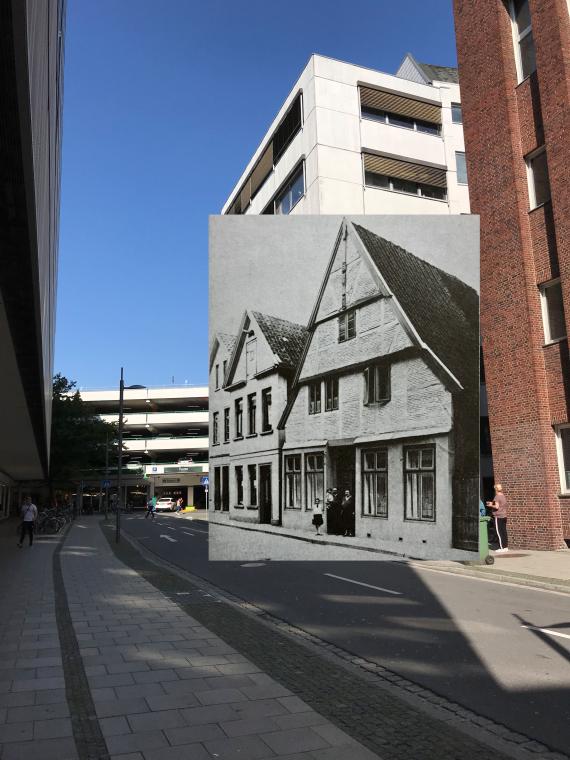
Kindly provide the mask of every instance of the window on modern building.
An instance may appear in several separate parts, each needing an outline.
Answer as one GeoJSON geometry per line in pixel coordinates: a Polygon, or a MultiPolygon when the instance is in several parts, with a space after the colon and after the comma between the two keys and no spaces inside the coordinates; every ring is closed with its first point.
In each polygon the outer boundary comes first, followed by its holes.
{"type": "Polygon", "coordinates": [[[566,329],[565,316],[562,293],[561,282],[559,278],[540,286],[545,342],[550,343],[565,338],[567,333],[566,329]]]}
{"type": "Polygon", "coordinates": [[[214,467],[214,510],[221,510],[221,478],[220,467],[214,467]]]}
{"type": "Polygon", "coordinates": [[[321,412],[321,381],[319,380],[309,384],[308,388],[309,396],[309,414],[317,414],[321,412]]]}
{"type": "Polygon", "coordinates": [[[254,463],[253,465],[248,465],[249,492],[249,502],[251,506],[257,506],[257,467],[254,463]]]}
{"type": "Polygon", "coordinates": [[[436,135],[440,135],[441,115],[441,105],[418,100],[391,92],[376,89],[364,86],[359,87],[361,107],[361,115],[363,119],[368,119],[391,125],[436,135]]]}
{"type": "Polygon", "coordinates": [[[535,50],[533,38],[530,12],[528,0],[510,0],[511,17],[513,22],[513,33],[515,44],[515,50],[519,81],[523,80],[536,70],[536,63],[535,50]]]}
{"type": "Polygon", "coordinates": [[[219,364],[216,364],[215,367],[215,390],[218,390],[219,388],[219,364]]]}
{"type": "Polygon", "coordinates": [[[440,125],[435,123],[418,119],[378,110],[374,108],[362,106],[361,112],[362,118],[386,124],[392,126],[396,126],[429,134],[436,135],[440,135],[440,125]]]}
{"type": "Polygon", "coordinates": [[[551,198],[547,161],[545,148],[543,147],[526,158],[528,172],[529,196],[530,208],[532,209],[548,201],[551,198]]]}
{"type": "Polygon", "coordinates": [[[391,392],[391,370],[390,365],[382,364],[368,366],[364,370],[364,404],[367,405],[377,403],[386,403],[390,400],[391,392]]]}
{"type": "Polygon", "coordinates": [[[274,201],[274,213],[280,215],[285,215],[289,214],[296,204],[303,196],[305,191],[304,174],[304,169],[302,163],[276,197],[274,201]]]}
{"type": "Polygon", "coordinates": [[[235,469],[236,498],[238,506],[243,506],[243,466],[236,466],[235,469]]]}
{"type": "MultiPolygon", "coordinates": [[[[302,97],[300,92],[291,105],[253,169],[236,195],[233,202],[226,211],[227,214],[243,214],[278,162],[291,142],[302,127],[302,97]]],[[[273,207],[271,211],[265,211],[262,213],[273,213],[273,207]]]]}
{"type": "Polygon", "coordinates": [[[214,411],[212,418],[212,431],[213,445],[219,444],[219,413],[214,411]]]}
{"type": "Polygon", "coordinates": [[[300,509],[302,500],[301,487],[301,455],[291,455],[285,457],[285,507],[289,509],[300,509]]]}
{"type": "Polygon", "coordinates": [[[230,438],[230,407],[224,409],[224,442],[229,442],[230,438]]]}
{"type": "Polygon", "coordinates": [[[229,466],[222,466],[222,511],[229,511],[229,470],[229,466]]]}
{"type": "Polygon", "coordinates": [[[254,393],[249,395],[248,396],[248,434],[253,436],[256,432],[256,409],[257,405],[256,398],[256,394],[254,393]]]}
{"type": "Polygon", "coordinates": [[[362,480],[363,493],[362,498],[362,515],[370,516],[388,517],[388,466],[386,449],[364,450],[362,457],[362,469],[363,473],[362,480]]]}
{"type": "Polygon", "coordinates": [[[324,455],[320,453],[310,454],[305,455],[306,500],[306,510],[312,510],[317,497],[322,505],[324,502],[324,455]]]}
{"type": "Polygon", "coordinates": [[[243,399],[240,398],[235,400],[235,438],[243,438],[243,399]]]}
{"type": "Polygon", "coordinates": [[[467,177],[467,173],[465,152],[455,152],[456,163],[457,183],[466,185],[468,182],[467,177]]]}
{"type": "Polygon", "coordinates": [[[423,446],[404,447],[404,475],[405,497],[405,520],[418,520],[435,521],[436,515],[435,488],[435,447],[431,445],[423,446]]]}
{"type": "Polygon", "coordinates": [[[561,483],[561,487],[562,493],[570,493],[570,425],[563,425],[556,428],[558,459],[561,483]]]}
{"type": "Polygon", "coordinates": [[[262,432],[268,432],[272,430],[271,417],[271,405],[272,401],[271,388],[266,388],[262,390],[262,432]]]}
{"type": "Polygon", "coordinates": [[[325,411],[331,411],[339,409],[339,381],[338,376],[334,378],[325,379],[325,411]]]}
{"type": "Polygon", "coordinates": [[[356,328],[355,324],[356,318],[356,313],[354,309],[345,312],[338,317],[338,326],[339,330],[338,335],[338,341],[341,342],[354,338],[356,334],[356,328]]]}
{"type": "Polygon", "coordinates": [[[456,124],[462,124],[462,109],[461,104],[457,103],[451,103],[452,122],[456,124]]]}

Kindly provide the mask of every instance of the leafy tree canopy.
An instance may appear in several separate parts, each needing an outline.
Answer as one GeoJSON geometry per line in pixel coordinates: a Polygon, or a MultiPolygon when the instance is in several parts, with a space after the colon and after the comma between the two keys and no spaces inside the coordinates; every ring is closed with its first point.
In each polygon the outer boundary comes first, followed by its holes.
{"type": "Polygon", "coordinates": [[[56,374],[53,379],[53,390],[50,477],[52,484],[64,485],[103,471],[105,466],[105,454],[107,439],[109,443],[109,460],[112,465],[116,460],[116,448],[117,426],[106,422],[90,412],[88,407],[83,401],[76,387],[76,382],[69,380],[61,374],[56,374]]]}

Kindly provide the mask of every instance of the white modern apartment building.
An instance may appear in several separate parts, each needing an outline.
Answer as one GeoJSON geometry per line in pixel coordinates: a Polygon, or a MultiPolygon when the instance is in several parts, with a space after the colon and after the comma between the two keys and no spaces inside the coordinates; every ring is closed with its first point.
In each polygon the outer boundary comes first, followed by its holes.
{"type": "Polygon", "coordinates": [[[469,213],[469,206],[459,88],[456,69],[420,64],[408,53],[395,76],[314,54],[310,59],[222,208],[224,214],[270,214],[274,213],[333,214],[444,214],[469,213]]]}
{"type": "MultiPolygon", "coordinates": [[[[204,479],[208,474],[208,387],[178,386],[126,388],[124,392],[123,431],[125,477],[124,503],[144,501],[149,493],[163,496],[182,497],[185,503],[201,508],[206,506],[206,491],[204,479]]],[[[119,423],[119,390],[80,390],[81,397],[91,410],[107,422],[119,423]]],[[[113,483],[116,467],[112,472],[113,483]]]]}

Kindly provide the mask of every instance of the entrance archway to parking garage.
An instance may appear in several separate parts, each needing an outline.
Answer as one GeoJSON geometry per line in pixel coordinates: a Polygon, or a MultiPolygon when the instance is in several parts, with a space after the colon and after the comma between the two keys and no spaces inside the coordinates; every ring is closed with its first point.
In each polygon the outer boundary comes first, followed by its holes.
{"type": "Polygon", "coordinates": [[[272,506],[271,491],[272,486],[271,481],[271,465],[269,464],[259,465],[259,522],[262,523],[267,524],[271,523],[272,506]]]}
{"type": "Polygon", "coordinates": [[[341,526],[340,519],[340,503],[344,497],[345,490],[349,490],[354,501],[355,497],[355,448],[352,446],[330,446],[330,450],[331,473],[328,479],[327,487],[338,489],[339,504],[337,508],[337,512],[336,519],[333,523],[334,529],[342,533],[347,529],[354,534],[355,524],[354,517],[347,523],[341,526]]]}

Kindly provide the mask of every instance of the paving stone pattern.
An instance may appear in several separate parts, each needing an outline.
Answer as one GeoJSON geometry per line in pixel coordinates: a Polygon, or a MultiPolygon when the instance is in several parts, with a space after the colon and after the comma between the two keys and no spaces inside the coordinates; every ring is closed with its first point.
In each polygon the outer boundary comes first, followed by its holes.
{"type": "Polygon", "coordinates": [[[563,756],[532,740],[476,715],[376,665],[322,642],[320,647],[314,645],[316,638],[304,633],[305,642],[298,642],[289,634],[292,626],[274,619],[275,625],[268,626],[257,616],[244,614],[237,606],[220,602],[220,596],[211,585],[200,581],[201,589],[182,576],[146,559],[129,543],[123,541],[119,547],[112,546],[122,560],[172,599],[177,599],[180,606],[209,629],[231,644],[257,666],[293,692],[296,696],[384,759],[425,758],[476,760],[506,757],[537,757],[554,760],[563,756]],[[424,709],[418,710],[418,692],[423,692],[424,709]],[[478,738],[485,730],[488,741],[482,743],[478,738]]]}
{"type": "MultiPolygon", "coordinates": [[[[71,532],[60,556],[70,615],[102,736],[111,759],[164,760],[187,759],[194,760],[269,760],[276,757],[303,760],[378,760],[378,756],[300,700],[293,691],[277,682],[193,616],[156,587],[115,556],[95,520],[82,520],[71,532]]],[[[197,608],[222,606],[196,588],[183,598],[197,608]]]]}

